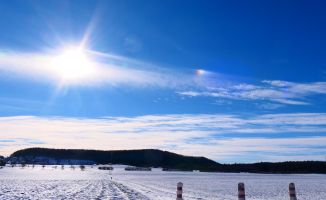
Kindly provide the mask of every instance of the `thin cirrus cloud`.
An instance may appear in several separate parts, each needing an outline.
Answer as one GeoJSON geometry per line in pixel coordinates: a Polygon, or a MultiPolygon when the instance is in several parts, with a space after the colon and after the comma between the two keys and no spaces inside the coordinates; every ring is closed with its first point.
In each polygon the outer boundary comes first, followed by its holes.
{"type": "MultiPolygon", "coordinates": [[[[299,83],[276,80],[266,80],[259,84],[254,85],[245,83],[239,84],[231,85],[227,87],[215,87],[197,91],[196,90],[180,91],[178,93],[179,95],[193,97],[203,96],[235,100],[255,101],[259,100],[272,102],[277,103],[281,105],[310,105],[306,98],[315,95],[326,95],[326,82],[299,83]]],[[[268,104],[273,108],[277,108],[276,104],[268,104]]]]}
{"type": "Polygon", "coordinates": [[[297,160],[303,158],[307,160],[322,160],[325,154],[326,134],[326,113],[297,113],[293,114],[274,114],[250,116],[211,114],[194,115],[190,114],[166,115],[149,115],[134,117],[78,118],[24,116],[0,117],[1,138],[0,145],[0,154],[8,155],[17,149],[37,146],[44,147],[65,148],[69,146],[76,148],[99,149],[127,149],[158,148],[188,155],[205,156],[220,162],[234,162],[242,158],[244,162],[251,162],[263,160],[297,160]],[[291,137],[291,133],[295,133],[295,137],[291,137]]]}
{"type": "MultiPolygon", "coordinates": [[[[310,105],[309,97],[326,94],[326,82],[320,82],[300,83],[277,80],[266,80],[262,81],[258,84],[240,83],[233,77],[223,74],[207,71],[202,69],[190,71],[180,71],[166,68],[138,60],[116,55],[98,52],[89,50],[85,50],[86,54],[90,59],[92,67],[89,71],[85,72],[88,75],[69,82],[70,85],[97,86],[158,87],[171,89],[181,96],[194,97],[212,97],[220,100],[225,99],[233,101],[235,100],[254,101],[265,101],[265,104],[260,104],[259,107],[267,109],[275,109],[285,105],[310,105]]],[[[64,84],[63,75],[57,67],[53,65],[53,59],[57,56],[58,52],[54,53],[33,53],[4,51],[0,51],[0,75],[5,76],[10,76],[38,81],[49,82],[56,84],[60,86],[64,84]]],[[[80,69],[76,68],[77,72],[80,69]]]]}

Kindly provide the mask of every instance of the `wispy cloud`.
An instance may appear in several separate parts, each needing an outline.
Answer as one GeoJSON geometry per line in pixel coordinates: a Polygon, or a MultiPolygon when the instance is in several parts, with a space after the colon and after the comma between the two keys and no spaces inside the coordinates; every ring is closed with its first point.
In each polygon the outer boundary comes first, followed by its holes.
{"type": "MultiPolygon", "coordinates": [[[[91,68],[86,72],[87,76],[80,79],[69,82],[69,84],[100,86],[117,86],[140,87],[159,87],[171,89],[181,96],[196,97],[200,96],[207,97],[212,97],[218,99],[238,100],[251,101],[265,101],[273,104],[266,104],[266,106],[260,106],[261,108],[274,109],[282,107],[278,105],[310,105],[309,97],[316,95],[326,95],[326,82],[320,82],[300,83],[277,80],[264,80],[257,84],[245,83],[239,83],[236,77],[232,77],[227,75],[208,71],[202,69],[198,70],[180,71],[167,68],[146,62],[116,55],[87,50],[84,51],[91,62],[91,68]]],[[[5,51],[0,51],[0,75],[5,76],[11,76],[38,81],[49,82],[56,84],[60,86],[64,83],[62,71],[58,70],[58,66],[53,65],[53,60],[61,52],[35,53],[5,51]]],[[[68,71],[73,74],[74,71],[68,71]]],[[[78,66],[75,71],[79,70],[78,66]]]]}
{"type": "Polygon", "coordinates": [[[292,160],[301,155],[306,155],[306,159],[323,159],[326,149],[326,113],[297,113],[293,114],[280,114],[251,116],[223,115],[152,115],[133,117],[110,117],[89,119],[81,118],[49,117],[20,116],[14,117],[0,117],[0,124],[1,132],[0,153],[8,154],[20,148],[35,146],[62,148],[122,149],[158,148],[191,155],[202,155],[220,161],[237,161],[239,156],[246,162],[264,160],[269,160],[263,155],[278,156],[284,160],[292,160]],[[37,142],[36,146],[33,141],[37,142]]]}
{"type": "Polygon", "coordinates": [[[202,96],[231,99],[236,100],[243,100],[250,101],[257,100],[268,101],[289,105],[307,105],[311,104],[304,98],[314,95],[326,95],[326,82],[299,83],[274,80],[269,81],[265,80],[260,84],[254,85],[245,83],[221,87],[211,88],[196,91],[196,90],[181,91],[177,93],[184,96],[189,96],[193,97],[202,96]]]}

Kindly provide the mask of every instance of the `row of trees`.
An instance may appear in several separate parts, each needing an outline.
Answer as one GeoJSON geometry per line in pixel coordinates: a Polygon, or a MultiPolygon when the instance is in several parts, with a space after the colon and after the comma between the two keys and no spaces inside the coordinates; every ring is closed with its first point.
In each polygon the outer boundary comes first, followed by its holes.
{"type": "MultiPolygon", "coordinates": [[[[28,165],[28,164],[23,163],[21,164],[12,164],[9,166],[14,167],[19,167],[23,168],[28,167],[28,168],[30,167],[34,168],[35,166],[35,164],[28,165]]],[[[80,165],[78,166],[83,172],[86,168],[86,166],[84,165],[80,165]]],[[[76,169],[74,168],[78,167],[74,165],[70,165],[70,168],[74,170],[76,169]]],[[[51,167],[54,169],[57,169],[58,167],[59,166],[55,165],[51,167]]],[[[61,169],[64,170],[65,166],[63,165],[61,165],[61,169]]],[[[45,165],[41,165],[42,168],[44,168],[47,166],[45,165]]],[[[93,166],[90,167],[93,168],[93,166]]],[[[5,164],[4,162],[4,164],[3,167],[5,164]]]]}
{"type": "Polygon", "coordinates": [[[225,172],[241,172],[262,173],[317,173],[326,174],[326,162],[324,161],[289,161],[287,162],[276,162],[278,163],[265,162],[246,164],[224,164],[217,169],[218,171],[225,172]]]}
{"type": "Polygon", "coordinates": [[[4,166],[6,164],[5,159],[3,156],[0,156],[0,166],[4,166]]]}

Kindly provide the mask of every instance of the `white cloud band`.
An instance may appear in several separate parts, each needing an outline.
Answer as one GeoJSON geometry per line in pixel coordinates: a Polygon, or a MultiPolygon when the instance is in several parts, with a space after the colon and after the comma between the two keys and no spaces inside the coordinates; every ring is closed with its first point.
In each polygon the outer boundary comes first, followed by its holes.
{"type": "Polygon", "coordinates": [[[306,157],[306,159],[323,159],[326,149],[326,113],[298,113],[294,114],[285,114],[265,115],[250,117],[244,117],[232,115],[153,115],[134,117],[113,117],[90,119],[84,119],[56,117],[49,118],[45,117],[22,116],[14,117],[0,117],[0,138],[0,152],[6,154],[11,153],[15,150],[26,147],[37,146],[61,148],[113,149],[125,149],[158,148],[191,155],[204,156],[220,161],[235,161],[240,154],[244,162],[264,160],[279,157],[279,160],[291,160],[306,157]],[[276,134],[275,137],[270,135],[276,134]]]}

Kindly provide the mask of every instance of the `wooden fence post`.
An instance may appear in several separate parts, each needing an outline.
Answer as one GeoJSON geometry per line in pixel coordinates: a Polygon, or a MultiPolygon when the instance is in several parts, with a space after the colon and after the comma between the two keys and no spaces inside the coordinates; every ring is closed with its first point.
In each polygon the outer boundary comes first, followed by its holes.
{"type": "Polygon", "coordinates": [[[177,196],[176,200],[183,200],[182,194],[183,192],[183,183],[182,182],[178,182],[177,185],[177,196]]]}
{"type": "Polygon", "coordinates": [[[244,183],[238,183],[238,200],[245,200],[246,199],[245,196],[245,187],[244,183]]]}
{"type": "Polygon", "coordinates": [[[297,200],[296,194],[295,185],[294,183],[290,183],[289,186],[289,192],[290,200],[297,200]]]}

